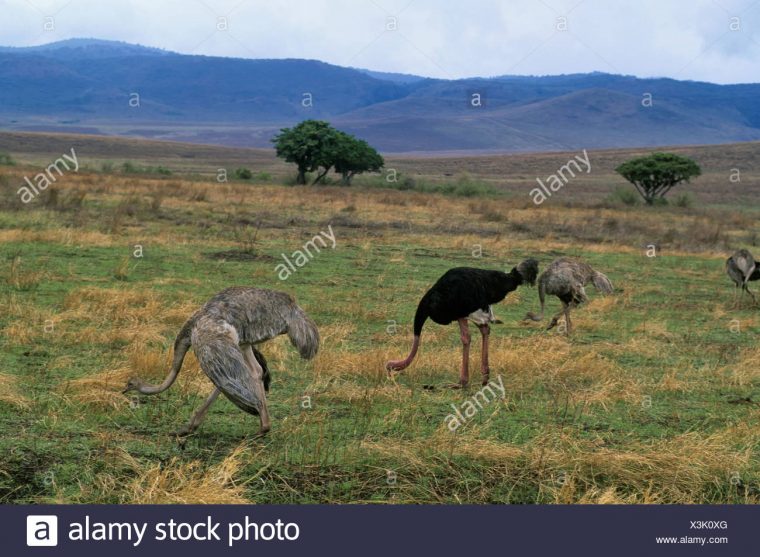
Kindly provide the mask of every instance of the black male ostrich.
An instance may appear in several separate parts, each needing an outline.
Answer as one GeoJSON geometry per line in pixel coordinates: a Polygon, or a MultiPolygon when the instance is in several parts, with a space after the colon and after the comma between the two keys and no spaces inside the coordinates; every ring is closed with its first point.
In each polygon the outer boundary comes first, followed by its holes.
{"type": "Polygon", "coordinates": [[[744,295],[745,290],[750,296],[755,304],[756,300],[754,293],[749,290],[747,283],[751,281],[760,280],[760,266],[757,265],[751,253],[745,249],[740,249],[726,260],[726,272],[735,285],[734,305],[738,305],[744,295]],[[741,288],[741,296],[739,296],[739,288],[741,288]]]}
{"type": "Polygon", "coordinates": [[[489,378],[488,351],[489,323],[497,321],[494,317],[490,306],[503,300],[509,292],[513,291],[523,283],[534,284],[538,271],[538,261],[532,258],[524,261],[515,267],[508,273],[498,271],[464,267],[455,268],[448,271],[425,293],[418,305],[414,320],[413,341],[410,353],[405,359],[389,361],[385,366],[388,371],[401,371],[411,364],[419,348],[421,331],[426,320],[430,318],[436,323],[444,325],[458,321],[463,348],[463,356],[459,386],[465,387],[469,380],[469,370],[468,366],[470,338],[468,320],[472,321],[479,327],[482,337],[482,356],[481,369],[483,385],[487,385],[489,378]]]}

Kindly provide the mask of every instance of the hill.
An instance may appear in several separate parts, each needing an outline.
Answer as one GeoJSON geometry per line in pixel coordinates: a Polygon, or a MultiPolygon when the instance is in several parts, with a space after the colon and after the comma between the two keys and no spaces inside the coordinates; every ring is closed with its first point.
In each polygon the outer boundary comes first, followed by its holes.
{"type": "Polygon", "coordinates": [[[37,47],[0,49],[0,128],[25,131],[58,131],[131,136],[263,148],[278,129],[306,118],[321,118],[364,138],[385,152],[468,150],[473,151],[535,151],[687,144],[709,144],[760,140],[760,84],[724,85],[667,79],[648,79],[599,73],[552,76],[502,76],[486,79],[443,80],[341,67],[314,60],[291,59],[257,60],[186,55],[124,43],[86,39],[74,39],[37,47]]]}

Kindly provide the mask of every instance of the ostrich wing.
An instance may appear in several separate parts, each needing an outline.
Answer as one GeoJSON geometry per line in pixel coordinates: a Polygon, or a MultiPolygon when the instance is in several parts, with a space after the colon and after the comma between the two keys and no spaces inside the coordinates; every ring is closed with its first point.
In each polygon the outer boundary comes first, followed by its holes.
{"type": "Polygon", "coordinates": [[[611,282],[607,276],[600,272],[595,271],[591,279],[592,283],[597,291],[607,294],[611,294],[613,291],[613,286],[611,282]]]}
{"type": "Polygon", "coordinates": [[[246,412],[257,415],[264,403],[264,377],[256,377],[248,366],[239,346],[235,329],[222,320],[200,319],[192,331],[192,343],[196,356],[204,372],[216,387],[233,403],[246,412]]]}

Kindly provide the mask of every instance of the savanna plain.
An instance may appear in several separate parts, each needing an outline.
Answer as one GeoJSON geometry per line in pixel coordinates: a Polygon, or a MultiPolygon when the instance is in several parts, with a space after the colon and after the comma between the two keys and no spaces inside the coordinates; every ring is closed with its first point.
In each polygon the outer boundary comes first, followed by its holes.
{"type": "MultiPolygon", "coordinates": [[[[735,306],[733,287],[724,273],[724,259],[740,246],[759,253],[760,144],[678,148],[702,164],[703,176],[672,191],[670,205],[645,207],[620,192],[629,186],[611,170],[635,151],[589,152],[593,171],[576,177],[544,204],[536,206],[527,192],[574,154],[387,157],[386,167],[399,171],[398,184],[379,176],[358,177],[353,186],[285,186],[291,170],[266,152],[67,136],[0,134],[0,146],[16,163],[0,166],[0,503],[759,503],[760,495],[760,310],[747,301],[735,306]],[[152,398],[120,393],[130,376],[159,381],[169,371],[173,339],[186,319],[213,294],[234,284],[289,291],[318,324],[323,342],[315,359],[303,362],[284,336],[261,346],[273,373],[269,402],[273,430],[263,439],[253,438],[259,422],[224,400],[217,401],[198,432],[181,442],[173,436],[212,389],[190,352],[175,387],[152,398]],[[478,392],[479,336],[473,327],[471,388],[459,391],[445,388],[457,379],[461,348],[457,327],[426,323],[417,360],[405,373],[389,378],[383,364],[408,352],[414,312],[420,297],[447,268],[469,266],[508,270],[526,257],[537,257],[542,268],[559,255],[580,256],[611,278],[616,291],[575,310],[572,336],[521,319],[538,305],[536,290],[524,285],[493,309],[503,323],[492,326],[491,378],[503,382],[504,396],[489,401],[452,433],[445,419],[478,392]],[[29,204],[21,203],[16,192],[23,180],[74,146],[83,163],[78,173],[68,173],[29,204]],[[275,266],[329,226],[336,238],[283,281],[275,266]],[[233,179],[236,166],[252,167],[253,180],[233,179]],[[229,182],[216,181],[219,168],[229,169],[229,182]]],[[[548,298],[548,316],[559,310],[559,300],[548,298]]]]}

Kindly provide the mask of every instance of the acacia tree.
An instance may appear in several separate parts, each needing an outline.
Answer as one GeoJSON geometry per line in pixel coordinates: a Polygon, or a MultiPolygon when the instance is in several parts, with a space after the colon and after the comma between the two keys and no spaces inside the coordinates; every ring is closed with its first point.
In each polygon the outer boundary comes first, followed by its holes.
{"type": "Polygon", "coordinates": [[[648,205],[653,205],[656,199],[662,198],[675,186],[684,181],[688,183],[690,179],[701,175],[701,170],[697,163],[689,158],[670,153],[653,153],[653,154],[632,159],[622,164],[616,168],[616,172],[632,183],[648,205]]]}
{"type": "Polygon", "coordinates": [[[306,173],[315,171],[320,168],[326,168],[316,179],[315,183],[323,177],[329,170],[332,164],[329,160],[334,144],[337,139],[337,131],[327,122],[315,120],[306,120],[292,128],[283,128],[272,140],[275,146],[277,156],[297,165],[298,172],[296,182],[302,185],[306,183],[306,173]]]}
{"type": "Polygon", "coordinates": [[[319,171],[312,184],[320,183],[332,168],[342,175],[342,182],[348,185],[355,174],[367,171],[376,171],[383,167],[384,161],[381,155],[366,142],[336,129],[325,121],[307,120],[292,128],[284,128],[272,140],[276,149],[277,156],[297,165],[298,171],[296,184],[306,184],[306,172],[319,171]]]}
{"type": "Polygon", "coordinates": [[[352,178],[357,174],[365,172],[375,172],[380,170],[384,165],[384,159],[378,152],[365,141],[356,138],[348,134],[341,132],[339,133],[336,149],[334,156],[334,163],[335,171],[341,174],[343,185],[350,185],[352,178]]]}

